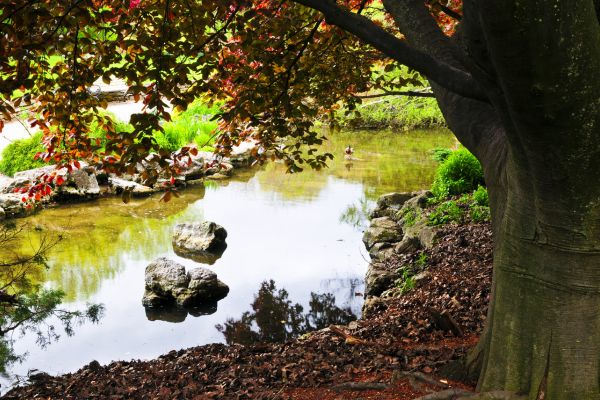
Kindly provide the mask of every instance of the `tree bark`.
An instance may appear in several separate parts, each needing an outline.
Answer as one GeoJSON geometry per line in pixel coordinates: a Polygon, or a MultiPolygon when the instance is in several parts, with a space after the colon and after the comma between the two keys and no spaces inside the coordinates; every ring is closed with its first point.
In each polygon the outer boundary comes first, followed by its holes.
{"type": "MultiPolygon", "coordinates": [[[[448,124],[461,142],[478,157],[482,164],[490,197],[494,238],[494,276],[487,324],[478,346],[480,370],[479,391],[505,391],[524,395],[533,400],[600,399],[600,186],[597,182],[600,159],[600,81],[595,78],[600,68],[600,26],[597,15],[599,0],[564,1],[528,0],[493,2],[481,0],[463,0],[463,17],[457,38],[452,42],[443,37],[419,0],[383,0],[384,5],[413,48],[475,79],[485,96],[474,96],[454,90],[437,76],[427,76],[435,82],[432,86],[448,124]]],[[[302,5],[315,2],[302,0],[302,5]]]]}
{"type": "MultiPolygon", "coordinates": [[[[524,219],[535,226],[535,218],[524,216],[522,211],[529,208],[522,197],[509,193],[509,203],[497,237],[494,258],[494,293],[487,324],[488,334],[485,338],[483,366],[478,387],[479,391],[504,390],[525,394],[531,399],[597,399],[600,393],[599,381],[600,371],[600,252],[597,248],[600,238],[592,234],[584,240],[571,241],[571,246],[562,240],[548,240],[542,235],[530,235],[530,230],[522,230],[524,219]]],[[[571,231],[563,231],[564,239],[585,228],[575,221],[585,220],[573,216],[572,211],[564,208],[563,213],[574,221],[571,231]]]]}

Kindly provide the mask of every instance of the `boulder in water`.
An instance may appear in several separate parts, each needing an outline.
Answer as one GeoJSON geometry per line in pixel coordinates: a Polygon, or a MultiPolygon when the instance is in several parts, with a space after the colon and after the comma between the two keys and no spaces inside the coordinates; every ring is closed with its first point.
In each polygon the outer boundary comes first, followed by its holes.
{"type": "Polygon", "coordinates": [[[215,303],[226,296],[229,291],[228,286],[219,280],[214,272],[204,268],[199,267],[186,272],[184,266],[161,256],[146,267],[145,276],[145,292],[142,302],[145,307],[162,307],[172,305],[183,307],[195,307],[215,303]]]}
{"type": "Polygon", "coordinates": [[[185,223],[177,224],[174,229],[172,244],[176,254],[182,257],[189,258],[201,263],[212,264],[222,255],[227,246],[225,240],[227,236],[227,231],[221,226],[213,222],[207,221],[199,223],[185,223]]]}

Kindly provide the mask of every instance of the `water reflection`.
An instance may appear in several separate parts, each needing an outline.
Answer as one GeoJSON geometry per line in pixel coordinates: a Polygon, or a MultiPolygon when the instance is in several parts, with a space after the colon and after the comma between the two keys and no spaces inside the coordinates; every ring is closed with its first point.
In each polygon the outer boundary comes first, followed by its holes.
{"type": "Polygon", "coordinates": [[[145,307],[146,318],[150,321],[162,321],[174,323],[179,323],[184,322],[189,314],[193,317],[197,317],[214,314],[217,310],[217,302],[200,305],[202,306],[188,307],[184,308],[175,306],[167,307],[145,307]]]}
{"type": "Polygon", "coordinates": [[[368,216],[370,212],[372,207],[370,202],[364,197],[358,201],[347,206],[347,207],[340,216],[339,221],[342,223],[348,224],[358,230],[363,231],[367,228],[368,222],[369,221],[368,216]]]}
{"type": "Polygon", "coordinates": [[[284,174],[286,166],[279,163],[269,163],[257,177],[263,187],[275,190],[288,200],[308,200],[316,198],[327,185],[332,177],[364,185],[366,199],[375,200],[379,195],[399,190],[406,191],[420,190],[429,185],[433,179],[436,163],[431,157],[430,150],[436,147],[451,147],[454,143],[454,138],[446,129],[415,131],[400,134],[390,131],[367,132],[355,131],[343,131],[327,136],[328,140],[323,143],[322,150],[332,154],[336,157],[328,163],[328,168],[321,171],[314,171],[307,167],[301,174],[284,174]],[[349,143],[354,150],[352,161],[345,159],[344,154],[349,143]]]}
{"type": "MultiPolygon", "coordinates": [[[[34,280],[45,287],[62,289],[66,292],[65,307],[81,310],[87,302],[106,304],[106,312],[101,324],[80,326],[76,335],[54,343],[43,351],[36,347],[35,336],[27,335],[14,343],[19,354],[30,352],[27,361],[12,368],[13,373],[22,374],[32,367],[53,374],[71,372],[94,359],[104,364],[113,360],[146,359],[156,357],[173,349],[223,341],[223,334],[215,329],[215,324],[222,324],[228,316],[240,317],[265,279],[272,279],[285,288],[289,296],[279,302],[289,302],[287,316],[270,321],[286,321],[276,334],[261,333],[258,320],[266,330],[270,319],[257,317],[253,308],[242,319],[252,324],[232,324],[238,320],[231,320],[229,330],[240,329],[251,339],[278,336],[286,337],[309,326],[313,328],[336,320],[334,309],[328,306],[319,311],[318,303],[333,305],[333,296],[319,295],[311,308],[312,292],[333,293],[339,309],[338,322],[344,322],[349,306],[355,314],[359,312],[362,300],[359,295],[368,257],[361,242],[360,228],[364,205],[371,205],[378,194],[394,191],[416,190],[430,185],[435,163],[430,160],[429,148],[452,145],[453,137],[447,132],[418,132],[407,134],[342,132],[331,137],[324,150],[337,155],[329,167],[319,172],[308,170],[300,174],[285,174],[285,166],[274,163],[250,170],[239,170],[231,180],[191,187],[182,192],[181,197],[166,204],[158,202],[158,197],[135,199],[124,205],[120,199],[106,198],[93,202],[47,209],[34,216],[22,219],[29,227],[43,226],[46,231],[66,236],[66,240],[48,258],[49,269],[40,271],[34,280]],[[229,248],[211,269],[232,289],[226,299],[220,300],[217,312],[197,318],[188,317],[189,313],[162,311],[148,315],[140,303],[144,290],[144,270],[151,261],[162,256],[169,257],[189,268],[197,266],[192,260],[180,258],[172,250],[172,229],[178,222],[214,220],[228,230],[229,248]],[[344,147],[350,142],[358,159],[348,170],[343,159],[344,147]],[[296,302],[305,307],[301,310],[295,309],[296,302]],[[165,321],[185,321],[179,324],[165,321]]],[[[36,238],[14,245],[15,249],[35,245],[36,238]]],[[[0,259],[12,250],[0,247],[0,259]]],[[[280,290],[272,288],[273,297],[277,298],[280,290]]]]}
{"type": "MultiPolygon", "coordinates": [[[[188,208],[189,204],[203,198],[205,194],[205,187],[197,186],[182,193],[180,198],[166,203],[159,203],[157,196],[146,199],[134,199],[126,205],[119,198],[110,198],[88,203],[75,204],[48,209],[25,220],[28,227],[41,227],[47,232],[64,237],[63,241],[56,246],[48,260],[48,269],[40,272],[36,282],[46,282],[49,286],[65,291],[65,301],[87,300],[98,291],[102,282],[116,278],[127,266],[125,259],[143,260],[169,251],[171,244],[171,229],[176,219],[188,208]]],[[[33,235],[22,241],[13,243],[8,247],[0,249],[0,258],[14,252],[24,253],[41,245],[39,236],[33,235]]],[[[191,220],[203,220],[202,213],[185,215],[191,220]]]]}
{"type": "Polygon", "coordinates": [[[347,324],[357,318],[349,307],[342,308],[335,305],[335,296],[330,293],[318,294],[311,291],[309,305],[310,309],[307,313],[303,313],[304,309],[302,305],[292,303],[286,290],[277,288],[273,280],[263,282],[251,305],[253,312],[247,311],[242,314],[241,318],[237,320],[230,318],[223,325],[219,324],[215,326],[223,335],[228,344],[241,344],[285,342],[302,334],[327,327],[332,324],[347,324]]]}

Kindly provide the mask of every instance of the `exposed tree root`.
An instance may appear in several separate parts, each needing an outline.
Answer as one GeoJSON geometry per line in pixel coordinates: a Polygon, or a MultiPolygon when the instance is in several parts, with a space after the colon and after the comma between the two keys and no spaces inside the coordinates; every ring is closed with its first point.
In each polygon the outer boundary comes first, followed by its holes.
{"type": "Polygon", "coordinates": [[[462,389],[457,388],[453,388],[442,391],[433,393],[420,397],[414,400],[449,400],[467,399],[472,399],[475,397],[469,397],[475,394],[462,389]]]}
{"type": "Polygon", "coordinates": [[[383,390],[387,389],[392,386],[389,384],[378,382],[346,382],[333,386],[331,390],[338,391],[342,391],[347,390],[352,391],[375,390],[383,390]]]}

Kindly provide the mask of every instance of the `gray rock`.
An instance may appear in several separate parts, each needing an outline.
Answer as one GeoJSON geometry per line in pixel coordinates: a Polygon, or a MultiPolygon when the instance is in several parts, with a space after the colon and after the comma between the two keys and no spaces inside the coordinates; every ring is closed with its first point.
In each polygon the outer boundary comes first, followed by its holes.
{"type": "Polygon", "coordinates": [[[206,177],[206,179],[211,180],[225,180],[229,179],[229,176],[218,172],[219,173],[215,173],[206,177]]]}
{"type": "Polygon", "coordinates": [[[11,186],[14,181],[14,179],[4,175],[0,174],[0,193],[7,193],[8,187],[11,186]]]}
{"type": "Polygon", "coordinates": [[[20,216],[27,214],[27,210],[22,200],[23,195],[15,193],[8,193],[6,194],[0,194],[0,208],[2,208],[4,212],[4,217],[10,218],[20,216]]]}
{"type": "Polygon", "coordinates": [[[363,241],[368,251],[377,243],[383,242],[390,243],[399,242],[402,238],[402,231],[399,225],[395,221],[388,217],[380,217],[372,220],[369,228],[364,232],[363,241]]]}
{"type": "Polygon", "coordinates": [[[408,200],[409,200],[422,192],[407,192],[401,193],[396,192],[382,195],[377,201],[377,205],[373,211],[371,211],[370,216],[371,219],[383,217],[390,217],[393,219],[398,220],[396,216],[398,212],[408,200]]]}
{"type": "Polygon", "coordinates": [[[133,197],[138,197],[147,196],[159,191],[158,189],[152,188],[138,183],[133,181],[115,177],[116,176],[110,176],[108,180],[110,185],[113,189],[116,194],[120,194],[124,191],[130,191],[133,197]]]}
{"type": "Polygon", "coordinates": [[[229,287],[221,281],[217,279],[217,275],[213,272],[205,268],[199,267],[189,270],[190,281],[188,287],[188,291],[184,296],[180,296],[177,303],[185,306],[189,305],[200,304],[211,301],[215,302],[225,297],[229,291],[229,287]]]}
{"type": "Polygon", "coordinates": [[[385,194],[379,197],[377,201],[377,207],[380,208],[395,206],[399,209],[405,202],[415,196],[415,192],[401,193],[396,192],[392,193],[385,194]]]}
{"type": "Polygon", "coordinates": [[[381,298],[374,296],[367,298],[363,304],[362,309],[362,317],[363,319],[371,317],[373,315],[378,311],[385,308],[385,302],[381,298]]]}
{"type": "Polygon", "coordinates": [[[371,264],[368,269],[365,278],[365,294],[368,296],[380,296],[384,291],[393,286],[395,281],[401,277],[398,273],[386,270],[381,268],[376,264],[375,265],[371,264]]]}
{"type": "Polygon", "coordinates": [[[423,226],[419,233],[419,240],[421,244],[424,249],[428,249],[432,248],[436,241],[440,236],[440,230],[438,227],[428,226],[423,226]]]}
{"type": "Polygon", "coordinates": [[[257,143],[253,141],[246,141],[233,148],[231,153],[227,161],[236,168],[247,167],[251,166],[255,159],[252,154],[255,147],[256,147],[257,143]]]}
{"type": "Polygon", "coordinates": [[[40,179],[43,175],[54,173],[64,178],[64,184],[54,187],[51,197],[57,200],[75,200],[95,197],[100,194],[100,190],[94,169],[90,167],[85,163],[81,162],[81,168],[68,172],[66,168],[57,169],[53,166],[47,166],[30,170],[15,173],[14,178],[5,182],[0,188],[0,192],[5,193],[13,193],[15,189],[38,183],[40,179]]]}
{"type": "Polygon", "coordinates": [[[147,266],[145,272],[145,285],[146,289],[158,296],[169,296],[177,292],[188,288],[190,278],[187,274],[184,266],[166,258],[162,257],[157,259],[147,266]]]}
{"type": "MultiPolygon", "coordinates": [[[[167,258],[161,257],[154,261],[146,267],[145,276],[145,291],[142,302],[145,307],[160,307],[174,305],[181,307],[192,307],[215,303],[226,296],[229,291],[229,287],[217,279],[217,275],[213,272],[204,268],[196,268],[186,273],[185,267],[167,258]]],[[[202,314],[207,312],[199,312],[198,315],[202,314]]]]}
{"type": "Polygon", "coordinates": [[[43,167],[30,170],[22,171],[15,173],[13,178],[4,179],[1,188],[1,192],[7,194],[14,193],[15,189],[21,188],[38,182],[39,179],[42,175],[50,173],[57,170],[52,165],[43,167]]]}
{"type": "Polygon", "coordinates": [[[422,246],[419,238],[412,236],[406,236],[402,240],[402,241],[396,244],[394,250],[397,253],[401,254],[405,254],[413,252],[419,250],[422,246]]]}
{"type": "Polygon", "coordinates": [[[205,176],[205,171],[204,160],[197,161],[199,162],[194,161],[190,167],[182,173],[186,182],[197,180],[205,176]]]}
{"type": "Polygon", "coordinates": [[[225,240],[227,236],[226,230],[221,226],[213,222],[207,221],[200,223],[185,223],[177,224],[174,229],[172,244],[174,249],[177,254],[183,257],[190,258],[198,262],[212,264],[222,255],[227,246],[225,240]]]}
{"type": "Polygon", "coordinates": [[[53,195],[57,200],[76,200],[97,197],[100,193],[100,188],[93,169],[83,167],[67,174],[66,179],[64,184],[55,188],[53,195]]]}
{"type": "Polygon", "coordinates": [[[374,259],[382,260],[394,253],[394,248],[392,244],[383,242],[385,243],[377,243],[373,245],[369,251],[369,255],[374,259]]]}
{"type": "Polygon", "coordinates": [[[414,209],[419,208],[423,209],[427,207],[428,200],[432,197],[432,193],[427,190],[422,190],[424,191],[414,192],[412,197],[404,202],[402,208],[409,207],[414,209]]]}

